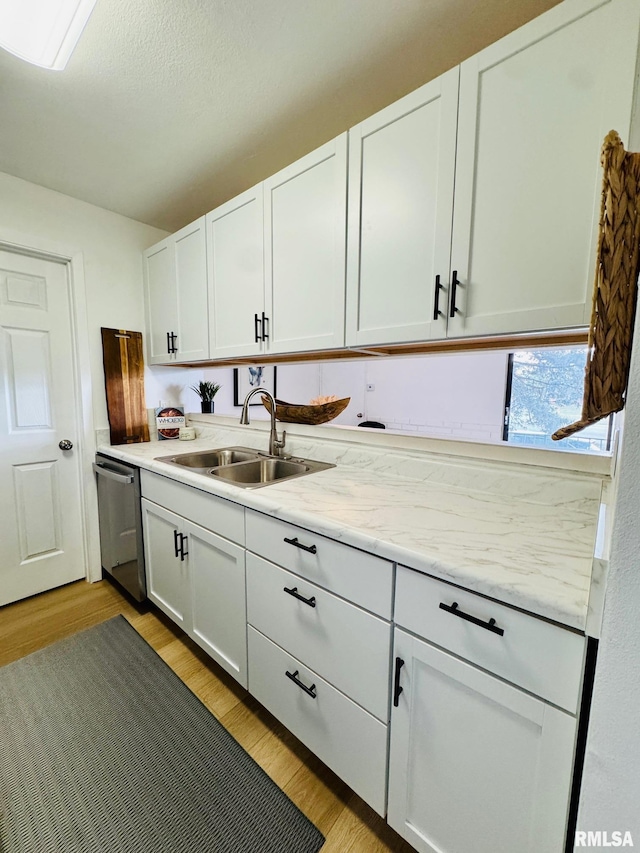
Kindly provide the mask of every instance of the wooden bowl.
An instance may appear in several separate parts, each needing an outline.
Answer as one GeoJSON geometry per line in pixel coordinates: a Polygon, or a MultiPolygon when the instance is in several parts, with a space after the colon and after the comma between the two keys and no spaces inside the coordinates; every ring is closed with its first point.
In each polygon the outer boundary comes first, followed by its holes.
{"type": "MultiPolygon", "coordinates": [[[[331,421],[344,411],[352,398],[348,397],[322,404],[312,405],[300,405],[292,404],[276,399],[276,419],[281,422],[290,423],[298,423],[316,425],[331,421]]],[[[262,396],[262,403],[271,414],[271,402],[268,397],[262,396]]]]}

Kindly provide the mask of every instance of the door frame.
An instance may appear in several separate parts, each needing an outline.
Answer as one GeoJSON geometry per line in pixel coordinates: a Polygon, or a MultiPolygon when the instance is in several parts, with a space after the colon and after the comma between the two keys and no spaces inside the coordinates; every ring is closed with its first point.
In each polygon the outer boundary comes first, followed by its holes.
{"type": "Polygon", "coordinates": [[[78,483],[82,530],[82,545],[85,567],[85,577],[88,582],[98,581],[102,577],[99,540],[97,497],[92,466],[95,457],[96,443],[94,427],[91,364],[83,252],[77,248],[24,233],[0,228],[0,250],[58,263],[65,265],[70,312],[73,366],[73,383],[76,400],[76,442],[79,458],[79,472],[78,483]]]}

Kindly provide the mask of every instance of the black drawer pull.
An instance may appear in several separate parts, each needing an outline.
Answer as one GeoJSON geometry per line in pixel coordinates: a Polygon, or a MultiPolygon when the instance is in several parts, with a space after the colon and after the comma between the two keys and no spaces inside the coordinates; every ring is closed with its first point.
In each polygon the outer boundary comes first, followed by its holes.
{"type": "Polygon", "coordinates": [[[181,561],[184,561],[186,556],[188,556],[188,550],[185,550],[185,544],[188,540],[188,537],[180,533],[180,557],[181,561]]]}
{"type": "Polygon", "coordinates": [[[308,687],[299,680],[298,675],[298,669],[292,673],[288,671],[285,671],[286,676],[291,680],[306,693],[313,698],[317,698],[317,694],[315,693],[316,685],[314,684],[310,687],[308,687]]]}
{"type": "Polygon", "coordinates": [[[266,315],[264,311],[262,313],[261,325],[262,331],[262,340],[263,342],[269,339],[268,327],[269,319],[266,315]]]}
{"type": "Polygon", "coordinates": [[[437,321],[440,315],[441,317],[443,313],[439,308],[439,302],[440,290],[444,289],[444,287],[441,283],[440,279],[440,275],[436,275],[435,280],[435,290],[434,305],[433,320],[437,321]]]}
{"type": "Polygon", "coordinates": [[[254,316],[254,329],[255,341],[256,343],[260,342],[261,338],[261,330],[259,330],[260,325],[261,327],[261,322],[259,318],[257,312],[254,316]]]}
{"type": "Polygon", "coordinates": [[[316,600],[314,595],[308,599],[299,594],[296,587],[292,588],[283,587],[285,592],[313,608],[317,607],[316,606],[316,600]]]}
{"type": "Polygon", "coordinates": [[[484,622],[476,617],[459,610],[457,602],[453,602],[450,606],[440,602],[439,608],[444,610],[464,620],[472,623],[501,636],[504,636],[504,629],[498,627],[494,618],[490,618],[488,622],[484,622]]]}
{"type": "Polygon", "coordinates": [[[457,286],[460,284],[457,273],[457,269],[452,272],[451,291],[450,316],[452,319],[459,310],[456,305],[456,294],[457,286]]]}
{"type": "Polygon", "coordinates": [[[400,658],[396,656],[395,665],[394,688],[393,703],[394,707],[398,707],[399,703],[399,698],[404,689],[400,684],[400,680],[401,670],[405,662],[400,658]]]}
{"type": "Polygon", "coordinates": [[[180,535],[178,531],[179,530],[174,529],[174,551],[176,559],[179,555],[178,536],[180,535]]]}
{"type": "Polygon", "coordinates": [[[315,545],[308,546],[303,544],[299,542],[297,537],[293,538],[293,539],[285,537],[283,542],[293,545],[298,548],[313,554],[317,554],[317,549],[315,545]]]}

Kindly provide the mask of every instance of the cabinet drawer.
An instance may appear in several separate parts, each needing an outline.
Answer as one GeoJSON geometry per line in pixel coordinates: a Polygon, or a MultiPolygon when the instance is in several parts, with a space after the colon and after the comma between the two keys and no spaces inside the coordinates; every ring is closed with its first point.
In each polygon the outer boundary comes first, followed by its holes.
{"type": "Polygon", "coordinates": [[[253,628],[248,628],[249,660],[249,690],[256,698],[377,812],[381,815],[385,814],[387,756],[387,727],[253,628]],[[295,674],[301,683],[310,689],[314,685],[314,698],[287,676],[287,672],[295,674]]]}
{"type": "Polygon", "coordinates": [[[239,505],[163,476],[142,469],[141,474],[141,490],[144,497],[191,520],[196,524],[238,544],[244,545],[244,508],[239,505]]]}
{"type": "Polygon", "coordinates": [[[397,572],[395,618],[397,624],[511,682],[575,714],[579,703],[586,638],[581,635],[427,576],[399,565],[397,572]],[[503,631],[501,635],[460,617],[457,612],[485,623],[495,619],[495,627],[503,631]],[[442,609],[441,604],[456,611],[442,609]]]}
{"type": "Polygon", "coordinates": [[[389,668],[391,636],[390,624],[279,567],[252,554],[247,554],[247,611],[249,623],[304,663],[383,722],[388,720],[389,668]],[[287,590],[295,591],[314,605],[293,597],[287,590]]]}
{"type": "Polygon", "coordinates": [[[391,618],[392,604],[393,567],[392,563],[359,550],[257,512],[246,511],[246,548],[343,597],[387,619],[391,618]]]}

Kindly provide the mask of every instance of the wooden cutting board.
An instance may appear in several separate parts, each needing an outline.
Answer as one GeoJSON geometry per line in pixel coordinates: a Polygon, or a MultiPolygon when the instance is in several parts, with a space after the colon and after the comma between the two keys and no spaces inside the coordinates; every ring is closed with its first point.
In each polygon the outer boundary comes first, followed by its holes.
{"type": "Polygon", "coordinates": [[[141,333],[117,329],[101,328],[108,417],[112,444],[134,443],[149,441],[149,431],[144,392],[144,363],[141,333]]]}

